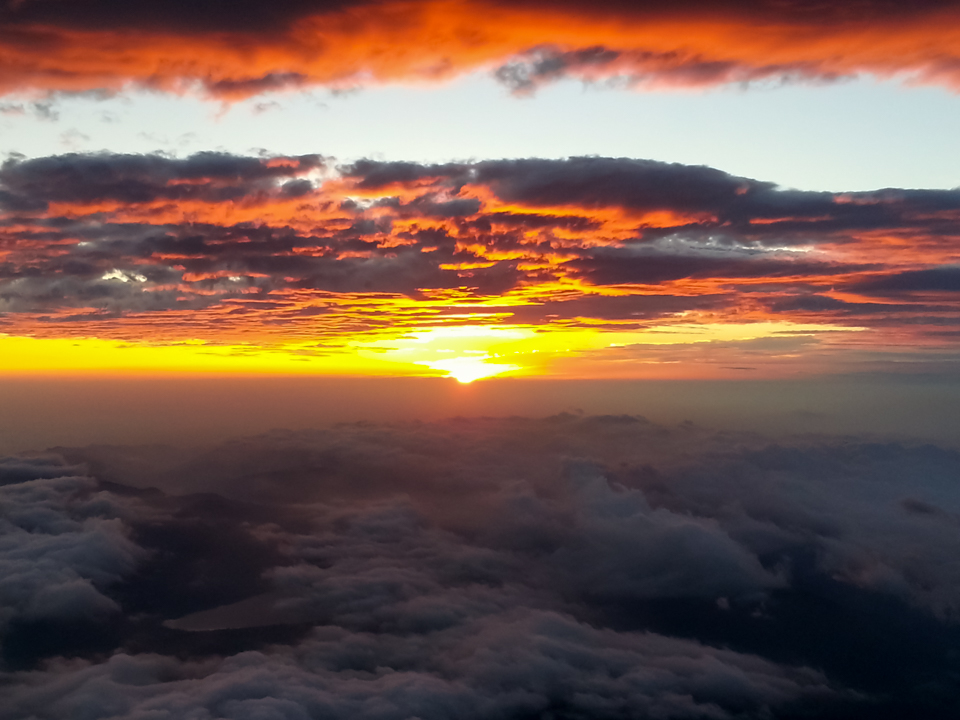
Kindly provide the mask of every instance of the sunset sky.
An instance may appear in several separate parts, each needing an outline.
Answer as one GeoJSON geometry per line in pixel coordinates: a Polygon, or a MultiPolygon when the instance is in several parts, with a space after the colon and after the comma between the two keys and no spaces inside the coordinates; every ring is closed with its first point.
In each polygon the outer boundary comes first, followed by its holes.
{"type": "Polygon", "coordinates": [[[958,720],[960,710],[960,0],[0,0],[0,720],[958,720]]]}
{"type": "Polygon", "coordinates": [[[7,376],[253,374],[502,377],[657,379],[792,378],[854,373],[956,374],[960,357],[960,244],[960,10],[950,2],[861,3],[690,1],[653,5],[618,2],[292,2],[269,8],[260,3],[11,0],[0,12],[0,372],[7,376]]]}

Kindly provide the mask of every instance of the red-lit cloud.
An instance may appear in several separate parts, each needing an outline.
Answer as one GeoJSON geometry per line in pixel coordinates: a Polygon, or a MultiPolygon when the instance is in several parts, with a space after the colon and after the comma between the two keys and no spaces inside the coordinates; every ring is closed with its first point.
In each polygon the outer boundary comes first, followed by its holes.
{"type": "Polygon", "coordinates": [[[848,194],[789,190],[708,168],[625,159],[516,160],[437,165],[364,161],[345,166],[317,155],[266,159],[206,153],[184,159],[130,155],[72,155],[6,162],[0,170],[0,332],[41,337],[93,337],[170,343],[186,340],[259,343],[316,341],[333,347],[358,336],[441,325],[510,323],[532,328],[632,331],[672,325],[789,322],[816,326],[866,328],[857,344],[909,344],[912,348],[950,349],[957,339],[944,333],[960,316],[958,255],[960,190],[893,190],[848,194]]]}
{"type": "Polygon", "coordinates": [[[133,4],[116,0],[9,0],[0,10],[0,92],[116,90],[134,84],[178,93],[198,88],[223,99],[241,98],[269,91],[316,85],[340,86],[371,82],[430,82],[481,69],[494,72],[499,79],[521,94],[564,75],[627,85],[692,87],[759,81],[824,81],[864,74],[960,87],[960,6],[951,1],[826,3],[810,0],[747,2],[740,0],[687,0],[672,3],[499,1],[456,0],[300,0],[277,5],[255,0],[232,2],[167,0],[133,4]]]}

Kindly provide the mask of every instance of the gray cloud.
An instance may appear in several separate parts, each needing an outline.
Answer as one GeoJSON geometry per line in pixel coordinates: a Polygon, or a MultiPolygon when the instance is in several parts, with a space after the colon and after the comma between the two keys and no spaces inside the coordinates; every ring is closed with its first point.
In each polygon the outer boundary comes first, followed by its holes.
{"type": "Polygon", "coordinates": [[[591,628],[562,615],[520,610],[427,636],[407,639],[383,634],[354,633],[336,628],[319,629],[292,653],[243,653],[219,662],[178,663],[164,657],[117,655],[102,665],[24,674],[1,714],[1,718],[70,716],[80,713],[89,718],[216,716],[231,718],[283,717],[300,718],[476,718],[543,715],[602,717],[724,718],[763,715],[768,707],[803,699],[828,699],[835,696],[818,673],[808,670],[785,670],[760,659],[653,634],[613,632],[591,628]]]}
{"type": "Polygon", "coordinates": [[[27,160],[11,159],[0,165],[0,184],[13,196],[30,198],[35,202],[94,202],[110,200],[127,203],[140,203],[158,200],[201,200],[207,202],[223,202],[238,199],[255,192],[270,189],[270,181],[301,174],[324,166],[324,160],[318,155],[306,155],[293,158],[286,165],[272,166],[259,158],[235,156],[217,152],[203,152],[181,160],[158,155],[72,154],[27,160]]]}
{"type": "Polygon", "coordinates": [[[129,530],[122,518],[128,512],[116,497],[99,489],[96,481],[89,477],[67,475],[71,469],[49,457],[0,462],[0,599],[0,630],[14,622],[97,620],[119,612],[121,607],[104,593],[106,589],[132,573],[145,555],[144,551],[129,539],[129,530]]]}
{"type": "Polygon", "coordinates": [[[960,292],[960,267],[947,266],[923,270],[909,271],[868,279],[854,284],[851,289],[867,295],[877,295],[898,294],[916,292],[960,292]]]}
{"type": "MultiPolygon", "coordinates": [[[[271,159],[204,152],[187,158],[104,154],[10,159],[0,167],[4,260],[0,267],[0,325],[58,324],[72,334],[79,325],[99,324],[96,334],[126,339],[141,337],[124,329],[127,317],[155,321],[163,313],[178,313],[180,326],[193,325],[189,338],[205,337],[216,314],[219,330],[266,328],[279,322],[336,340],[347,312],[351,331],[381,327],[384,313],[335,296],[372,293],[423,300],[449,290],[487,300],[496,295],[577,279],[584,292],[554,291],[523,304],[505,303],[501,316],[535,324],[557,321],[577,309],[571,320],[658,319],[696,308],[733,313],[747,304],[787,318],[802,316],[805,321],[846,319],[860,327],[879,327],[925,315],[924,325],[952,320],[954,311],[948,302],[918,308],[902,301],[905,293],[950,291],[955,268],[932,261],[921,269],[896,253],[867,250],[870,234],[881,232],[914,240],[944,257],[958,234],[951,215],[960,209],[957,191],[899,190],[840,194],[789,190],[711,168],[623,158],[522,159],[434,165],[364,160],[342,166],[318,155],[271,159]],[[586,289],[634,285],[661,286],[665,295],[590,293],[586,289]],[[901,300],[895,303],[841,301],[825,295],[832,291],[901,300]],[[694,293],[681,293],[670,284],[699,279],[694,293]],[[304,175],[321,171],[342,176],[327,184],[304,175]],[[229,220],[230,213],[245,213],[253,219],[229,220]],[[304,296],[317,302],[305,309],[304,296]]],[[[445,311],[435,303],[421,308],[424,321],[445,311]]]]}
{"type": "Polygon", "coordinates": [[[88,473],[56,478],[52,457],[6,460],[5,517],[19,529],[5,539],[8,549],[60,569],[18,584],[26,599],[2,596],[15,614],[5,643],[7,703],[0,717],[143,716],[423,718],[528,716],[583,717],[899,717],[914,710],[930,718],[950,718],[955,704],[953,644],[960,639],[960,579],[953,561],[960,549],[959,455],[952,451],[843,438],[805,438],[773,443],[760,436],[709,431],[688,424],[668,429],[632,416],[586,417],[564,415],[543,419],[457,419],[438,424],[342,425],[324,430],[272,433],[206,448],[60,448],[70,473],[83,464],[88,473]],[[108,622],[112,629],[100,643],[49,644],[44,628],[108,622]],[[17,654],[31,639],[39,651],[17,654]]]}

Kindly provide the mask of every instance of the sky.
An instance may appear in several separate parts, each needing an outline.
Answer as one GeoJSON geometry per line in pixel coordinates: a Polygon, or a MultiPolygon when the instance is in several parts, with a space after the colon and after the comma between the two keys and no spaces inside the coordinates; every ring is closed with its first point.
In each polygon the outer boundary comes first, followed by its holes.
{"type": "Polygon", "coordinates": [[[230,5],[153,2],[138,10],[113,2],[44,2],[10,2],[3,8],[0,199],[0,372],[4,375],[276,374],[452,377],[464,382],[490,377],[594,379],[793,378],[868,372],[954,374],[956,367],[956,219],[960,204],[955,9],[952,3],[867,3],[830,9],[818,3],[683,2],[668,5],[421,2],[286,3],[269,13],[254,2],[230,5]]]}
{"type": "Polygon", "coordinates": [[[0,0],[0,720],[949,720],[960,717],[960,95],[960,3],[953,0],[671,0],[230,0],[0,0]]]}

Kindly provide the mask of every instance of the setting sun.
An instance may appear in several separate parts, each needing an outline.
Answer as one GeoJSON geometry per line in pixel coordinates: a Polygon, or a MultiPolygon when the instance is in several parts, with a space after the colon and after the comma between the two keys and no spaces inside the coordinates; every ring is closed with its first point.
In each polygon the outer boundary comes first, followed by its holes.
{"type": "Polygon", "coordinates": [[[0,0],[0,720],[243,720],[764,719],[960,719],[960,88],[960,0],[561,0],[0,0]]]}
{"type": "Polygon", "coordinates": [[[434,361],[423,363],[432,368],[444,371],[461,383],[467,384],[479,379],[493,377],[511,371],[520,369],[519,365],[501,364],[487,362],[488,356],[481,357],[457,357],[446,360],[434,361]]]}

